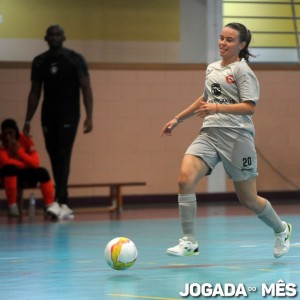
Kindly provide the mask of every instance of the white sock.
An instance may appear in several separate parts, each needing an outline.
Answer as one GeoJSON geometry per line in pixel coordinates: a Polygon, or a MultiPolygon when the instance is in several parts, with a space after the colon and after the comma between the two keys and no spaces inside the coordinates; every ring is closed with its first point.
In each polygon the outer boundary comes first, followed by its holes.
{"type": "Polygon", "coordinates": [[[273,208],[270,202],[268,201],[267,200],[267,204],[263,211],[256,215],[264,222],[264,223],[273,229],[275,233],[280,233],[284,231],[285,229],[285,227],[282,221],[273,208]]]}
{"type": "Polygon", "coordinates": [[[195,221],[197,213],[197,209],[196,194],[179,194],[178,196],[179,214],[183,232],[185,237],[187,237],[191,242],[195,242],[196,241],[195,234],[195,221]]]}

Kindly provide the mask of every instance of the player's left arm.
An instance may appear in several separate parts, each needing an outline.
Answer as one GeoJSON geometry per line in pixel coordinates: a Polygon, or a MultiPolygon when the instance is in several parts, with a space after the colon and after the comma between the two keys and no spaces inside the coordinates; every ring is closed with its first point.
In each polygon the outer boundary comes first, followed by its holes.
{"type": "Polygon", "coordinates": [[[14,153],[15,158],[24,163],[25,167],[28,167],[35,168],[39,167],[40,161],[39,155],[32,140],[32,139],[25,135],[21,134],[18,142],[18,146],[15,150],[15,155],[14,153]]]}
{"type": "Polygon", "coordinates": [[[235,77],[236,82],[235,83],[237,87],[239,98],[239,102],[232,104],[220,104],[218,103],[201,101],[199,110],[197,112],[199,116],[204,117],[211,114],[220,113],[228,114],[245,115],[253,115],[256,107],[256,103],[259,99],[260,87],[257,79],[253,72],[242,72],[242,69],[235,77]]]}
{"type": "Polygon", "coordinates": [[[223,113],[241,115],[252,115],[254,114],[256,105],[255,104],[253,101],[249,100],[250,101],[245,101],[241,103],[233,104],[225,104],[227,105],[219,104],[209,104],[216,107],[215,108],[215,109],[217,113],[223,113]]]}
{"type": "Polygon", "coordinates": [[[253,115],[255,111],[256,105],[259,100],[260,90],[259,82],[255,75],[252,71],[247,69],[246,70],[240,69],[235,76],[236,84],[238,92],[239,98],[239,103],[231,104],[225,104],[227,105],[219,104],[217,106],[218,112],[223,113],[233,114],[240,115],[253,115]]]}
{"type": "Polygon", "coordinates": [[[24,163],[28,167],[34,168],[38,168],[39,166],[39,156],[37,151],[36,150],[32,150],[29,152],[27,152],[24,148],[20,147],[16,153],[16,157],[24,163]]]}

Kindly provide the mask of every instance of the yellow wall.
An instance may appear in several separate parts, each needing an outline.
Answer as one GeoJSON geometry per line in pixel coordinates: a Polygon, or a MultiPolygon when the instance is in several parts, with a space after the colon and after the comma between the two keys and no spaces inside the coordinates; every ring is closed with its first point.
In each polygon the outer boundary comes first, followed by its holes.
{"type": "Polygon", "coordinates": [[[50,24],[57,23],[61,24],[67,33],[68,39],[81,40],[104,40],[167,41],[178,41],[180,37],[179,34],[179,0],[80,0],[2,0],[0,3],[0,15],[2,15],[3,22],[0,26],[0,38],[13,38],[40,39],[44,34],[46,29],[50,24]]]}
{"type": "MultiPolygon", "coordinates": [[[[252,3],[245,1],[229,1],[223,0],[223,21],[224,25],[230,22],[239,22],[245,24],[253,33],[252,47],[257,48],[261,47],[266,48],[270,47],[275,48],[293,48],[297,47],[296,31],[294,21],[293,5],[290,0],[280,1],[251,1],[252,3]]],[[[299,2],[294,5],[295,16],[299,18],[300,16],[300,4],[299,2]]],[[[297,22],[297,31],[299,31],[299,26],[300,22],[297,22]]]]}

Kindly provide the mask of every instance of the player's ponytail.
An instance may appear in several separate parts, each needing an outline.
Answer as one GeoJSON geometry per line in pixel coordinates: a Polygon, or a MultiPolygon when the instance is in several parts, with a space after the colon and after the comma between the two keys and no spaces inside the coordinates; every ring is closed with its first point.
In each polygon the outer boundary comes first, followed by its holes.
{"type": "Polygon", "coordinates": [[[250,58],[251,57],[256,57],[252,54],[251,54],[248,48],[251,41],[252,36],[251,31],[246,28],[243,24],[239,23],[229,23],[224,27],[229,27],[239,32],[239,36],[240,42],[245,42],[245,47],[240,51],[239,56],[240,59],[245,59],[248,63],[250,58]]]}

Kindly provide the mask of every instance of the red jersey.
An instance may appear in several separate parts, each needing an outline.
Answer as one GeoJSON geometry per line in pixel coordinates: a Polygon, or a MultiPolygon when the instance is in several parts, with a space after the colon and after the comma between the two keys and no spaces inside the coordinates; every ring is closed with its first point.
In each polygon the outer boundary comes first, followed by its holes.
{"type": "Polygon", "coordinates": [[[39,167],[40,162],[38,153],[31,138],[27,136],[20,132],[19,142],[20,146],[16,153],[12,154],[4,145],[3,140],[0,133],[0,168],[6,165],[13,165],[19,168],[35,168],[39,167]]]}

